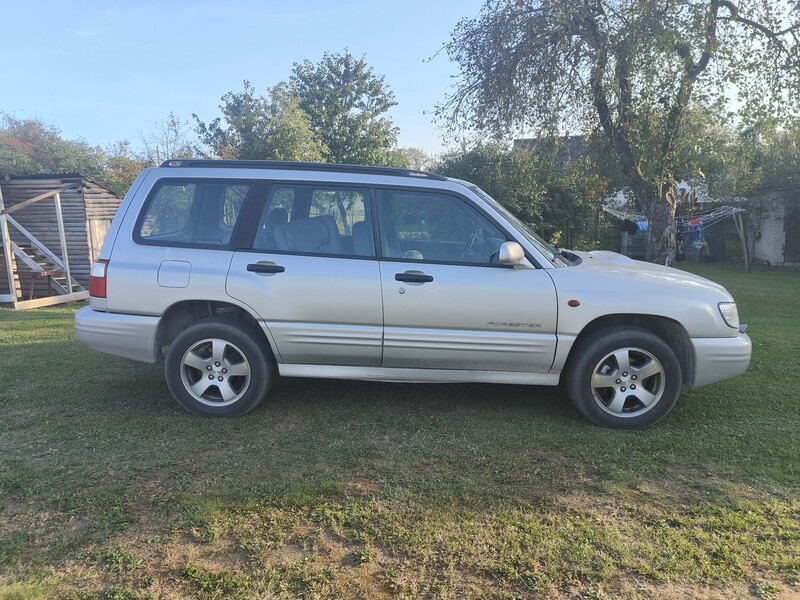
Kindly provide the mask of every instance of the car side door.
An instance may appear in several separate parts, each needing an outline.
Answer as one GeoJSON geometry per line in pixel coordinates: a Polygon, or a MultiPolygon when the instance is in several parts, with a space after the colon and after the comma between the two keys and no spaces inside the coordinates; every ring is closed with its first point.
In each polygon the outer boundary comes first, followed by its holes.
{"type": "Polygon", "coordinates": [[[255,230],[251,247],[235,251],[227,278],[227,293],[252,308],[258,315],[277,349],[279,363],[292,364],[378,366],[381,360],[382,326],[382,304],[379,267],[375,247],[368,190],[359,187],[319,183],[276,183],[271,186],[255,230]]]}
{"type": "Polygon", "coordinates": [[[547,373],[552,366],[556,345],[556,294],[553,282],[546,272],[529,264],[520,268],[497,264],[500,245],[510,239],[509,235],[486,215],[461,196],[436,190],[386,189],[375,191],[382,255],[380,264],[384,313],[383,366],[443,369],[491,370],[515,372],[547,373]]]}

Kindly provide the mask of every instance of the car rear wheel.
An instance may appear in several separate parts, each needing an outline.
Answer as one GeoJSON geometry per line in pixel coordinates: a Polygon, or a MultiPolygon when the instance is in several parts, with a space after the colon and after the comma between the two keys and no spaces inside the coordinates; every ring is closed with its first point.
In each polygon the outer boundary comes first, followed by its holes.
{"type": "Polygon", "coordinates": [[[187,328],[170,344],[165,363],[165,375],[168,387],[177,401],[190,412],[203,416],[223,417],[244,415],[254,409],[267,394],[274,378],[274,367],[272,358],[261,339],[261,333],[254,328],[237,321],[222,319],[206,319],[187,328]]]}
{"type": "Polygon", "coordinates": [[[679,362],[670,346],[659,337],[647,330],[631,327],[599,330],[582,342],[569,366],[566,380],[568,392],[573,403],[586,418],[596,424],[616,428],[636,429],[653,425],[665,417],[676,403],[682,383],[682,375],[679,362]]]}

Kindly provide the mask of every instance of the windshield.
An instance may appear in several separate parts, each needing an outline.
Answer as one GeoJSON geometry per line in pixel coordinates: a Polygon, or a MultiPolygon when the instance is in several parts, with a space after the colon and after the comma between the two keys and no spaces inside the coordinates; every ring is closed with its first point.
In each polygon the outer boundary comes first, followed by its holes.
{"type": "Polygon", "coordinates": [[[473,184],[469,184],[469,188],[490,205],[515,227],[518,232],[524,236],[527,241],[537,248],[537,250],[553,263],[557,265],[569,265],[569,261],[560,255],[558,249],[540,237],[502,205],[477,186],[473,184]]]}

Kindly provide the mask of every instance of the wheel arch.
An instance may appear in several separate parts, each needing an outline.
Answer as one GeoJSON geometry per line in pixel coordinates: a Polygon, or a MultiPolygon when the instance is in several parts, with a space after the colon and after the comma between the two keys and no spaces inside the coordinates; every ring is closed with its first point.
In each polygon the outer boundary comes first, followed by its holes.
{"type": "Polygon", "coordinates": [[[579,353],[584,340],[598,331],[606,328],[631,327],[637,327],[655,334],[668,344],[674,353],[680,365],[682,374],[682,381],[684,385],[691,385],[695,377],[694,369],[695,361],[693,346],[690,338],[684,327],[676,321],[662,316],[639,314],[616,314],[599,317],[586,325],[581,331],[573,343],[566,361],[566,369],[569,369],[574,357],[579,353]]]}
{"type": "Polygon", "coordinates": [[[163,349],[171,344],[180,333],[193,324],[204,319],[215,317],[223,317],[246,324],[259,333],[258,341],[277,358],[276,352],[271,340],[267,336],[255,316],[242,306],[230,302],[206,300],[186,300],[174,304],[167,309],[161,317],[156,335],[156,348],[157,358],[164,355],[163,349]]]}

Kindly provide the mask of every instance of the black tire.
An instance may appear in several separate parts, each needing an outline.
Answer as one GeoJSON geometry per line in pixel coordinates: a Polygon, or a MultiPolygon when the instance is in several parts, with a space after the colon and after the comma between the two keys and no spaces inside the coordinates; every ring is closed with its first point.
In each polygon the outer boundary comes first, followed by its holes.
{"type": "Polygon", "coordinates": [[[197,415],[209,417],[228,417],[244,415],[254,409],[267,395],[275,377],[274,360],[261,333],[251,326],[231,319],[211,318],[193,324],[179,334],[169,347],[165,362],[165,378],[171,393],[181,406],[197,415]]]}
{"type": "Polygon", "coordinates": [[[675,405],[682,386],[681,368],[673,350],[664,340],[649,331],[634,327],[600,329],[581,342],[570,361],[566,376],[567,390],[574,405],[589,421],[602,426],[627,429],[639,429],[653,425],[665,417],[675,405]]]}

